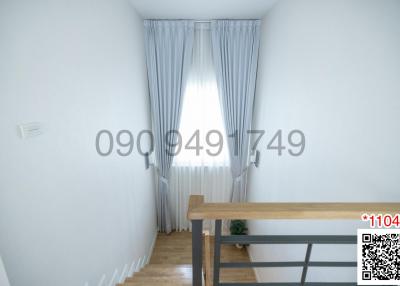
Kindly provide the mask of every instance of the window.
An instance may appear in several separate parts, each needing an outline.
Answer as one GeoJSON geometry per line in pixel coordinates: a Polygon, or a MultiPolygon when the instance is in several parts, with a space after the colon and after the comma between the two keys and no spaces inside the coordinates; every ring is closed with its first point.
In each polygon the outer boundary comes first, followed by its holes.
{"type": "Polygon", "coordinates": [[[192,65],[189,74],[183,101],[181,120],[179,131],[182,136],[182,148],[174,160],[174,165],[193,165],[198,166],[229,165],[228,148],[222,114],[222,110],[220,105],[215,71],[212,60],[211,39],[209,24],[202,23],[196,25],[193,52],[192,65]]]}

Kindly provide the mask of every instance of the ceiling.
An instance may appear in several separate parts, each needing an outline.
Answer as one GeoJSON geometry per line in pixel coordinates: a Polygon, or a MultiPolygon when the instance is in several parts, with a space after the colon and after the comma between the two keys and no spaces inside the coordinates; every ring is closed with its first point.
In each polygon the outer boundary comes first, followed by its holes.
{"type": "Polygon", "coordinates": [[[133,6],[142,17],[146,19],[193,19],[198,20],[221,19],[257,19],[262,18],[277,0],[130,0],[133,6]]]}

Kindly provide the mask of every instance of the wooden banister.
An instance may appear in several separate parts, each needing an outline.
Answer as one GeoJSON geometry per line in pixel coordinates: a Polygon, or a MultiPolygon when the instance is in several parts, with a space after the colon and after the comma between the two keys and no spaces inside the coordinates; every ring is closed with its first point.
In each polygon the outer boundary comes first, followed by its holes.
{"type": "Polygon", "coordinates": [[[241,219],[245,220],[252,219],[322,219],[326,220],[337,219],[360,219],[363,213],[374,214],[389,214],[394,215],[400,213],[400,203],[204,203],[204,197],[197,195],[190,197],[188,213],[187,216],[189,220],[201,220],[210,219],[215,220],[228,219],[241,219]]]}
{"type": "Polygon", "coordinates": [[[211,269],[211,244],[210,233],[208,230],[204,230],[206,231],[203,231],[204,237],[204,274],[205,286],[212,286],[211,269]]]}
{"type": "MultiPolygon", "coordinates": [[[[204,197],[199,195],[190,197],[187,217],[192,223],[192,252],[193,274],[193,286],[202,286],[202,275],[203,245],[202,241],[203,227],[203,220],[215,220],[215,233],[213,275],[213,286],[228,285],[220,282],[220,267],[227,267],[267,267],[275,267],[279,265],[285,267],[294,267],[293,262],[277,262],[221,263],[220,251],[222,244],[233,244],[238,243],[247,244],[307,244],[306,259],[297,265],[303,267],[300,285],[307,285],[306,280],[308,267],[313,267],[310,258],[313,244],[357,244],[357,235],[282,235],[253,235],[245,236],[235,235],[221,236],[221,226],[222,220],[229,220],[240,219],[244,220],[261,219],[308,219],[313,220],[349,219],[360,220],[363,214],[370,214],[395,215],[400,213],[400,203],[204,203],[204,197]]],[[[320,267],[357,267],[357,262],[338,262],[334,264],[330,262],[318,262],[320,267]]],[[[210,262],[207,257],[210,248],[206,239],[204,249],[206,250],[205,273],[206,286],[210,285],[210,262]]],[[[357,283],[343,283],[338,285],[357,285],[357,283]]],[[[243,285],[239,284],[232,283],[232,285],[243,285]]],[[[324,285],[332,285],[331,282],[324,285]]]]}
{"type": "Polygon", "coordinates": [[[188,212],[188,218],[190,221],[189,215],[194,209],[204,204],[204,196],[202,195],[191,195],[189,199],[188,212]]]}

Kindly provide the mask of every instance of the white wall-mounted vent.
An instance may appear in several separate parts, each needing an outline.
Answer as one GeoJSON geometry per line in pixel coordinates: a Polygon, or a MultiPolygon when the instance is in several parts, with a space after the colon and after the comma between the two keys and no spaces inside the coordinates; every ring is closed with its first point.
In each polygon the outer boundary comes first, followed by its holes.
{"type": "Polygon", "coordinates": [[[27,123],[18,125],[21,137],[23,139],[34,137],[39,135],[43,133],[43,131],[42,124],[38,122],[30,122],[32,123],[27,123]]]}

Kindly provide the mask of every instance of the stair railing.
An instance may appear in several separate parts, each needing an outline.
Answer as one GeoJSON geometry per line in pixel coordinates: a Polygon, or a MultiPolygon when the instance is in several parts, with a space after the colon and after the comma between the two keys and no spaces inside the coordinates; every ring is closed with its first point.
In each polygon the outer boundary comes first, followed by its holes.
{"type": "Polygon", "coordinates": [[[203,232],[204,236],[204,276],[205,286],[212,286],[211,267],[211,244],[210,233],[208,230],[204,230],[203,232]]]}
{"type": "MultiPolygon", "coordinates": [[[[195,195],[190,197],[188,213],[188,218],[192,223],[192,240],[193,286],[202,286],[202,273],[203,245],[202,241],[203,229],[203,219],[215,220],[214,268],[213,273],[213,286],[274,286],[278,285],[299,286],[320,286],[325,285],[356,286],[356,282],[340,283],[318,283],[306,282],[308,267],[356,267],[358,263],[354,262],[310,261],[313,244],[357,244],[357,236],[333,235],[248,235],[244,236],[232,235],[222,236],[221,230],[222,220],[233,220],[238,219],[242,220],[279,219],[313,219],[317,220],[352,219],[360,219],[364,213],[382,213],[395,215],[400,208],[400,203],[204,203],[204,196],[195,195]],[[221,244],[243,244],[306,244],[307,248],[304,261],[268,262],[221,262],[221,244]],[[302,267],[301,282],[294,283],[220,283],[220,268],[247,268],[249,267],[302,267]]],[[[205,262],[205,280],[206,286],[211,286],[210,273],[210,263],[205,262]]],[[[211,249],[205,243],[206,256],[211,249]]]]}

